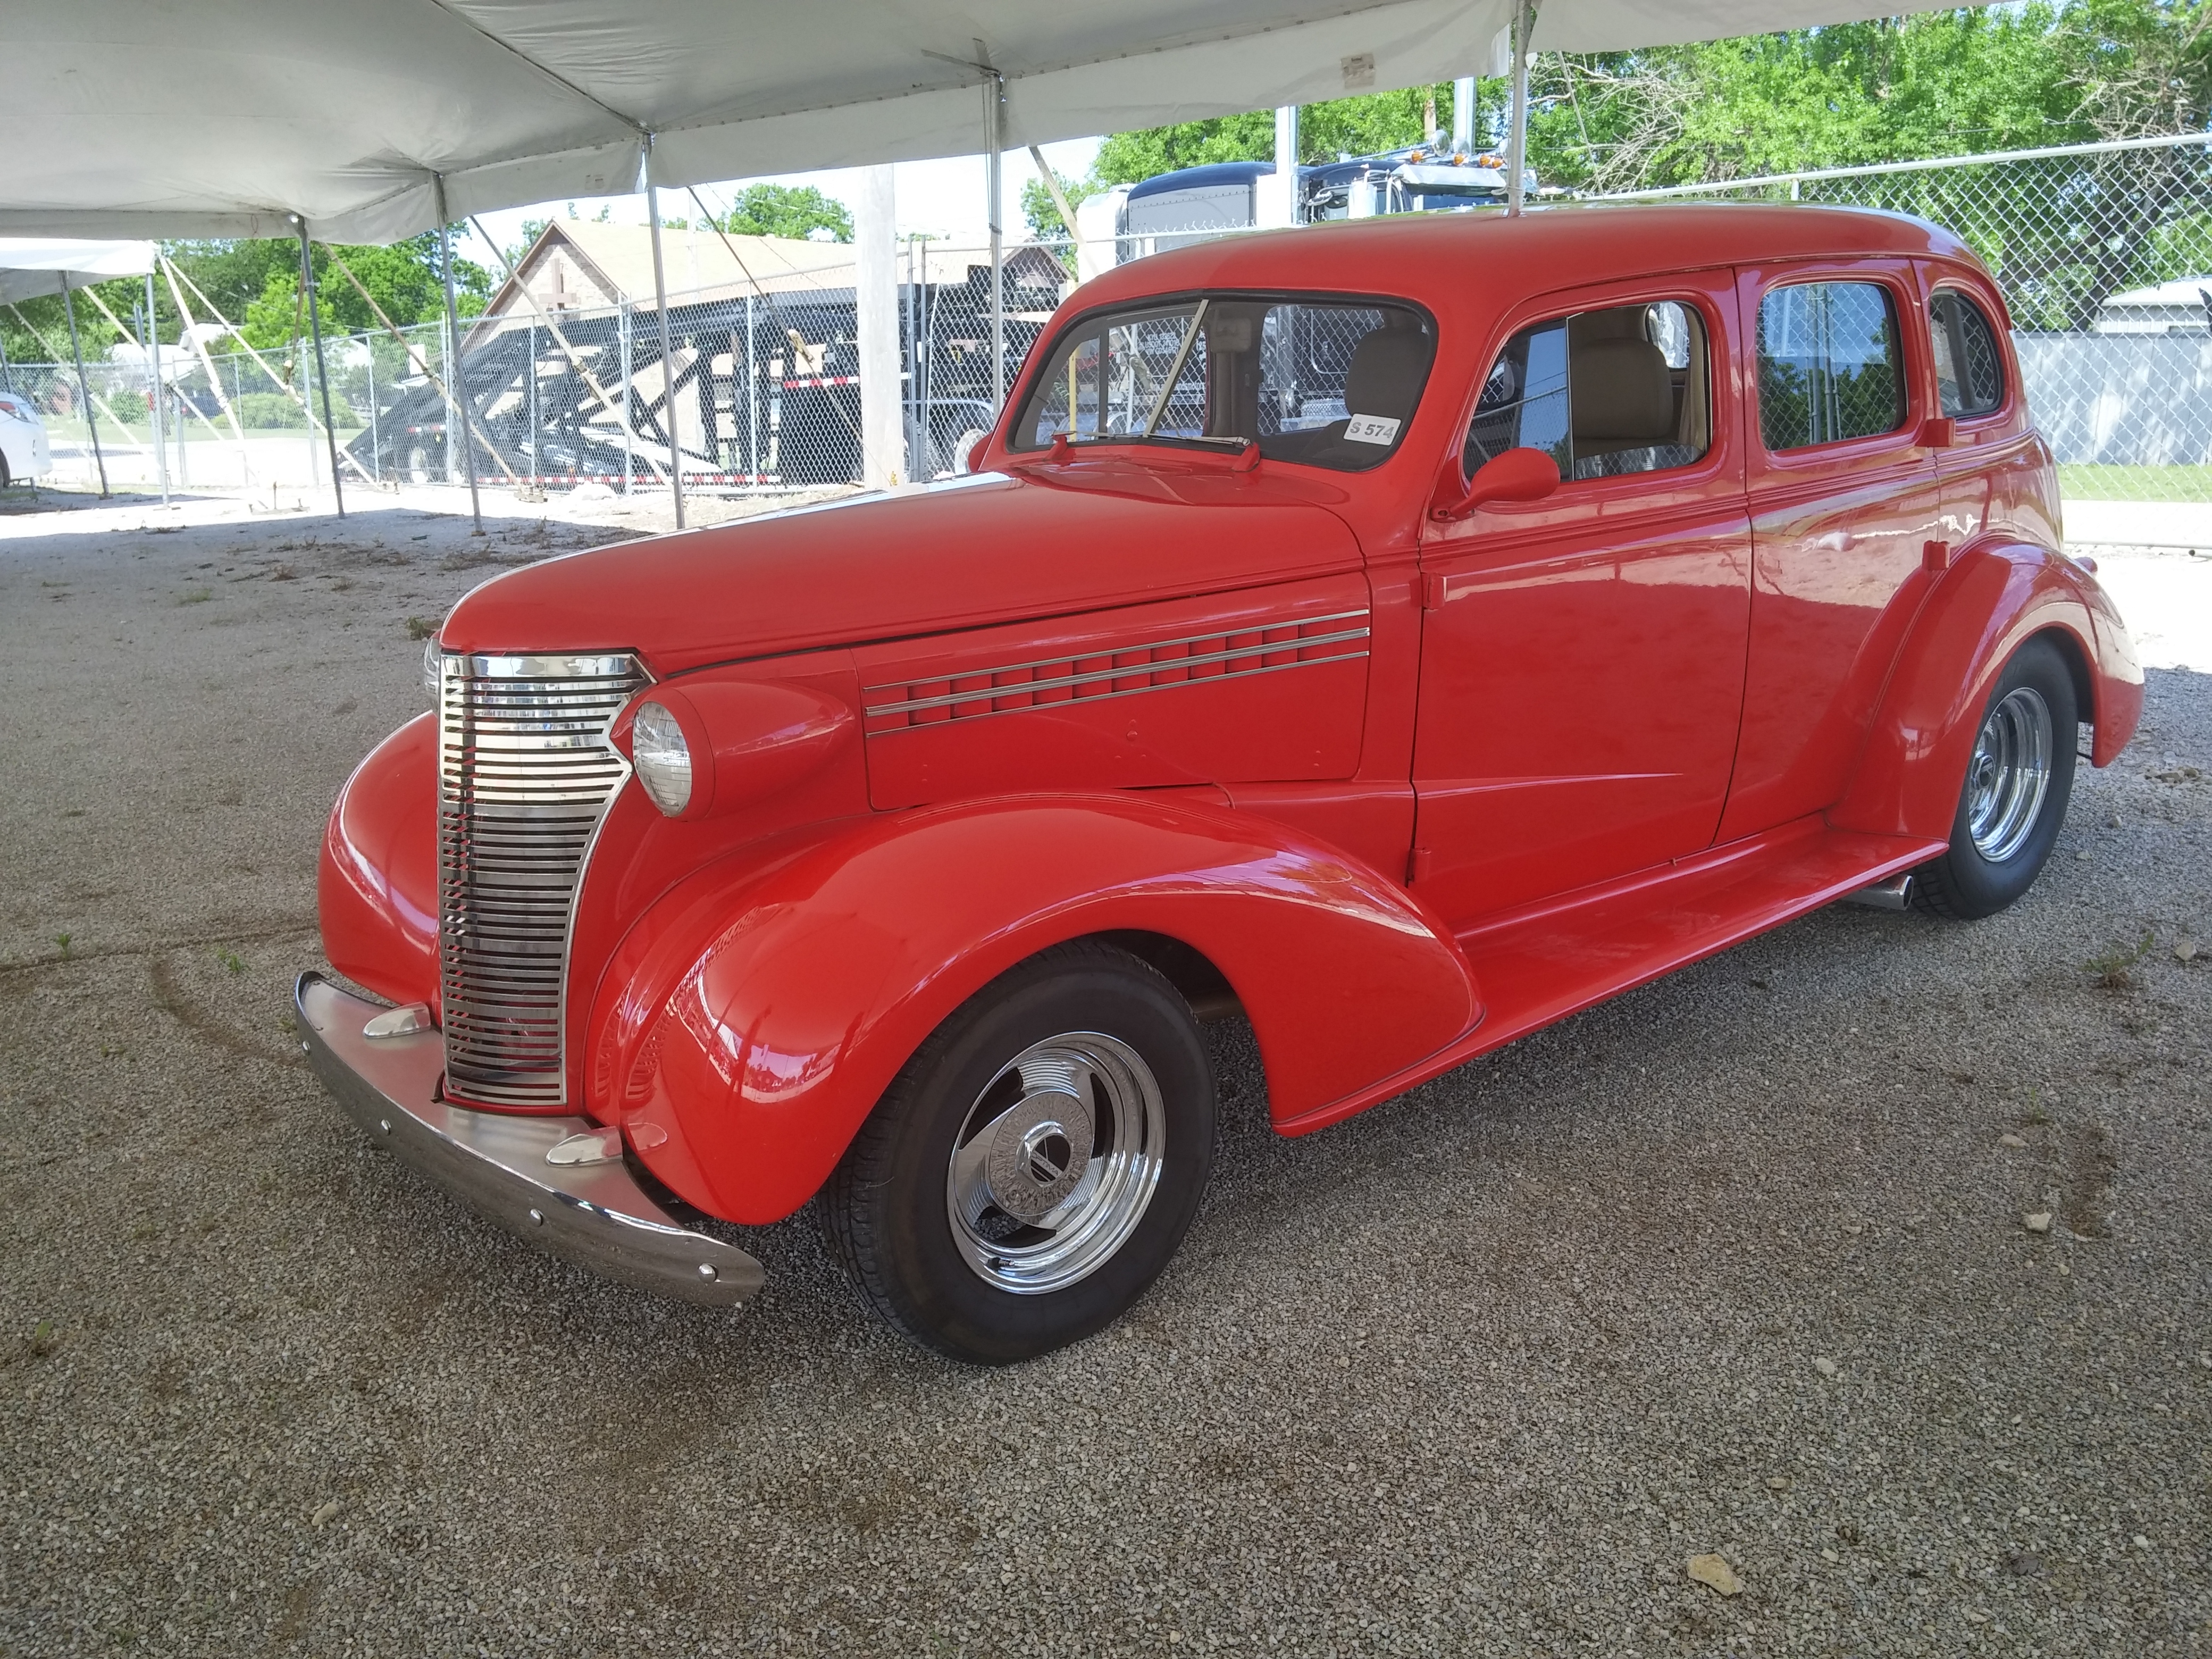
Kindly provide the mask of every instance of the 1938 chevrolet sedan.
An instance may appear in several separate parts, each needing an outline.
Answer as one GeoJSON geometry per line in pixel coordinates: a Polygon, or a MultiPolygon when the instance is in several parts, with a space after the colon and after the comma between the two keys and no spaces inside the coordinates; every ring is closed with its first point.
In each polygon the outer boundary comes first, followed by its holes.
{"type": "Polygon", "coordinates": [[[2002,299],[1965,247],[1924,222],[1825,209],[1668,206],[1369,222],[1212,243],[1126,265],[1079,290],[1041,341],[969,477],[562,558],[499,577],[461,601],[432,646],[436,705],[362,763],[329,820],[319,895],[329,961],[390,1007],[308,975],[297,993],[306,1044],[326,1084],[370,1135],[545,1248],[629,1282],[708,1304],[748,1298],[760,1267],[690,1214],[765,1224],[815,1199],[865,1296],[898,1328],[952,1356],[1003,1362],[1080,1338],[1129,1305],[1176,1248],[1209,1175],[1217,1103],[1199,1016],[1239,1008],[1255,1029],[1278,1129],[1316,1130],[1573,1012],[1844,896],[1986,916],[2027,890],[2061,827],[2083,725],[2101,766],[2128,742],[2143,696],[2128,635],[2086,566],[2062,556],[2052,460],[2025,409],[2002,299]]]}

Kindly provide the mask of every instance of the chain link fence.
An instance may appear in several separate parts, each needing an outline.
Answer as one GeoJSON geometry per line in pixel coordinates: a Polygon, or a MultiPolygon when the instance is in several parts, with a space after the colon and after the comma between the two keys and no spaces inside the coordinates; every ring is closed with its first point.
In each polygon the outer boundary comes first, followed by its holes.
{"type": "MultiPolygon", "coordinates": [[[[329,477],[328,448],[322,433],[323,394],[311,349],[264,353],[163,345],[157,370],[134,346],[119,347],[114,358],[86,362],[82,392],[75,363],[11,362],[0,367],[0,387],[34,403],[47,430],[53,465],[52,483],[96,488],[103,468],[110,486],[154,489],[165,477],[175,489],[250,491],[319,484],[329,477]]],[[[375,414],[375,392],[371,344],[343,340],[326,342],[331,418],[342,444],[375,414]]],[[[348,467],[349,482],[367,476],[348,467]]]]}
{"type": "MultiPolygon", "coordinates": [[[[531,498],[549,489],[664,489],[678,467],[687,491],[775,494],[860,482],[862,474],[855,267],[833,264],[747,292],[669,295],[665,359],[660,318],[650,302],[595,307],[514,305],[498,316],[463,319],[458,355],[441,321],[325,339],[332,417],[347,483],[465,484],[513,489],[531,498]]],[[[245,489],[326,483],[330,468],[313,353],[304,346],[252,354],[225,340],[207,352],[163,346],[163,454],[176,487],[245,489]]],[[[951,472],[968,438],[995,421],[989,254],[915,241],[899,249],[898,353],[908,478],[951,472]]],[[[49,428],[56,483],[95,484],[94,426],[111,483],[152,486],[159,475],[149,415],[155,378],[131,348],[128,362],[87,362],[94,423],[86,422],[73,364],[9,364],[6,377],[39,404],[49,428]]],[[[1067,246],[1024,244],[1009,248],[1004,263],[1002,384],[1009,385],[1073,281],[1073,257],[1067,246]]]]}
{"type": "Polygon", "coordinates": [[[1622,194],[1614,200],[1718,199],[1806,202],[1894,210],[1930,220],[1960,235],[1991,270],[2009,307],[2030,409],[2058,459],[2063,491],[2070,501],[2212,502],[2212,133],[1790,174],[1622,194]]]}
{"type": "MultiPolygon", "coordinates": [[[[459,363],[442,323],[326,341],[332,411],[349,483],[480,483],[518,489],[657,489],[680,467],[687,490],[774,493],[859,482],[860,415],[854,267],[832,263],[765,286],[670,296],[665,362],[659,318],[649,305],[539,310],[527,306],[463,324],[459,363]]],[[[2069,502],[2212,503],[2212,134],[1716,181],[1606,199],[1746,199],[1835,204],[1908,212],[1952,228],[1987,261],[2008,301],[2032,410],[2055,451],[2069,502]]],[[[330,464],[301,398],[322,414],[311,351],[246,354],[232,343],[201,356],[164,347],[166,435],[173,483],[201,489],[320,483],[330,464]]],[[[899,249],[900,381],[908,441],[905,477],[928,478],[952,471],[967,437],[994,420],[988,253],[915,241],[899,249]]],[[[1010,384],[1078,269],[1070,243],[1012,246],[1005,260],[1003,382],[1010,384]]],[[[151,374],[137,362],[87,365],[112,480],[152,483],[151,374]]],[[[72,367],[14,364],[8,377],[46,410],[59,479],[91,482],[94,459],[72,367]]],[[[1286,421],[1323,417],[1302,405],[1286,421]]]]}
{"type": "MultiPolygon", "coordinates": [[[[371,355],[383,380],[361,400],[369,424],[349,437],[349,450],[378,479],[406,483],[463,482],[472,467],[480,483],[534,492],[592,486],[623,491],[663,488],[678,468],[687,492],[781,493],[859,482],[862,476],[855,268],[830,264],[750,291],[669,295],[664,356],[662,318],[650,305],[518,307],[463,324],[459,382],[450,374],[442,327],[411,331],[406,349],[389,334],[346,343],[371,355]]],[[[902,477],[927,478],[951,471],[968,437],[994,422],[989,254],[915,243],[901,247],[896,301],[900,391],[908,453],[902,477]]],[[[1071,260],[1050,246],[1011,249],[1005,265],[1003,380],[1009,384],[1068,287],[1071,260]]]]}

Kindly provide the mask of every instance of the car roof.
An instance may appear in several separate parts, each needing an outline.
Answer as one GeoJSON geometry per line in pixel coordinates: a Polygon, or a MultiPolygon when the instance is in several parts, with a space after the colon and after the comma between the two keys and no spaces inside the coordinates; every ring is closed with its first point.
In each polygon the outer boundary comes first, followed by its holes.
{"type": "Polygon", "coordinates": [[[1802,258],[1922,257],[1978,262],[1957,236],[1929,222],[1894,212],[1814,205],[1677,202],[1639,204],[1571,204],[1534,208],[1516,217],[1498,212],[1394,215],[1225,237],[1131,262],[1083,284],[1073,300],[1078,308],[1139,296],[1212,288],[1299,289],[1398,295],[1444,311],[1465,297],[1470,269],[1504,274],[1509,282],[1486,285],[1491,302],[1616,278],[1802,258]]]}

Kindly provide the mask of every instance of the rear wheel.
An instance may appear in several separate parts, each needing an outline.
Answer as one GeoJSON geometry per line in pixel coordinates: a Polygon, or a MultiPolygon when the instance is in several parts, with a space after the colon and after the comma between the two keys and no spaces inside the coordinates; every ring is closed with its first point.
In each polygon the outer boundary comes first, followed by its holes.
{"type": "Polygon", "coordinates": [[[1165,1266],[1188,1226],[1211,1169],[1216,1121],[1215,1085],[1197,1024],[1182,997],[1150,965],[1119,948],[1089,940],[1054,948],[1004,974],[953,1014],[924,1044],[882,1098],[823,1192],[824,1214],[833,1244],[875,1310],[908,1335],[954,1358],[989,1364],[1024,1359],[1092,1334],[1128,1307],[1165,1266]]]}
{"type": "Polygon", "coordinates": [[[2055,843],[2069,802],[2076,754],[2077,706],[2072,678],[2057,647],[2040,637],[2026,643],[2006,665],[1988,701],[1969,763],[1948,851],[1919,871],[1919,892],[1929,908],[1959,920],[1984,918],[2009,906],[2031,887],[2055,843]]]}

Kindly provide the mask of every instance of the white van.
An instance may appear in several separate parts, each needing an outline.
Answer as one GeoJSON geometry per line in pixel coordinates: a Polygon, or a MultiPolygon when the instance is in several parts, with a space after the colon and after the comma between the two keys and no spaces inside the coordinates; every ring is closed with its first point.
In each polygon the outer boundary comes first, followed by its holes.
{"type": "Polygon", "coordinates": [[[18,481],[27,483],[47,472],[52,465],[48,436],[36,406],[27,395],[0,389],[0,488],[18,481]]]}

